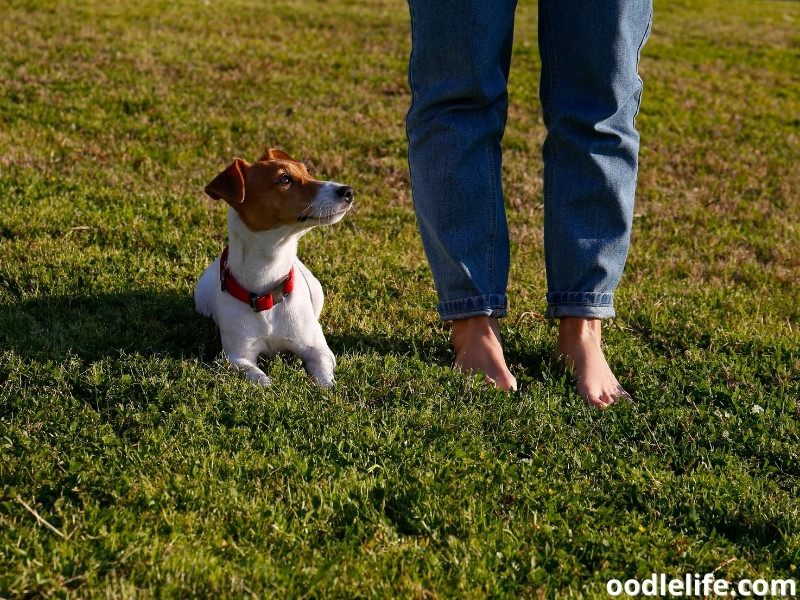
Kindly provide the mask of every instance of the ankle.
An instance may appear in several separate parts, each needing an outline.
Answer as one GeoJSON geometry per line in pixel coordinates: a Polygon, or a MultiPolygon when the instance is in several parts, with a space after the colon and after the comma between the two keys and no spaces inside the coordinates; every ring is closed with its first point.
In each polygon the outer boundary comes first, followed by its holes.
{"type": "Polygon", "coordinates": [[[476,339],[487,338],[493,339],[500,343],[499,324],[498,318],[481,315],[452,321],[451,340],[453,346],[457,353],[462,350],[467,346],[473,343],[476,339]]]}
{"type": "Polygon", "coordinates": [[[576,317],[564,317],[560,319],[559,326],[557,347],[571,346],[577,344],[583,345],[586,344],[600,345],[602,337],[602,321],[599,319],[576,317]]]}

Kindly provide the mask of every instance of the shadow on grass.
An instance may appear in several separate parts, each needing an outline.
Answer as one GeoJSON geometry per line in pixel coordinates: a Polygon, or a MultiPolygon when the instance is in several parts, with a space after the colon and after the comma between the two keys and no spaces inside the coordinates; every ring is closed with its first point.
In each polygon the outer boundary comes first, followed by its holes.
{"type": "MultiPolygon", "coordinates": [[[[221,352],[219,334],[212,320],[196,313],[192,297],[171,291],[159,292],[146,291],[135,293],[103,294],[92,296],[54,296],[0,306],[0,344],[23,357],[59,361],[73,354],[89,361],[95,361],[124,352],[145,355],[155,355],[178,359],[192,357],[211,363],[221,352]]],[[[426,361],[446,364],[453,361],[447,340],[443,338],[439,344],[399,335],[377,336],[355,331],[344,335],[326,334],[328,344],[336,355],[352,352],[417,356],[426,361]]]]}
{"type": "Polygon", "coordinates": [[[103,294],[88,297],[74,296],[54,296],[0,306],[0,342],[6,348],[14,351],[24,358],[62,360],[70,354],[91,361],[118,355],[120,351],[145,355],[156,355],[174,358],[196,357],[209,362],[219,353],[218,335],[212,321],[195,312],[192,298],[175,292],[148,292],[103,294]]]}
{"type": "Polygon", "coordinates": [[[337,356],[347,353],[357,352],[364,354],[372,353],[382,355],[407,356],[414,356],[426,362],[441,364],[451,364],[454,358],[447,339],[443,338],[439,341],[432,341],[413,338],[398,334],[387,336],[361,333],[356,331],[346,334],[326,334],[326,339],[331,350],[337,356]]]}
{"type": "MultiPolygon", "coordinates": [[[[326,334],[326,338],[331,349],[337,357],[353,352],[366,356],[392,356],[401,358],[412,357],[426,364],[452,368],[456,355],[450,343],[449,331],[445,331],[438,335],[422,335],[418,337],[410,337],[394,331],[391,335],[379,335],[356,331],[352,331],[345,334],[326,334]]],[[[563,368],[553,355],[553,349],[549,339],[544,340],[536,338],[533,334],[514,332],[504,338],[504,354],[508,365],[523,390],[533,382],[552,380],[555,376],[559,381],[564,377],[563,368]]]]}

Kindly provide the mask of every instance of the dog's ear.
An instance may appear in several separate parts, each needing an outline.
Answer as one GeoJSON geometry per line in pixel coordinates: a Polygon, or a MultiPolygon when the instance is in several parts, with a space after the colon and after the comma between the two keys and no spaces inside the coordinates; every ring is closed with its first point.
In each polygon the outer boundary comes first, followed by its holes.
{"type": "Polygon", "coordinates": [[[244,172],[246,168],[250,166],[246,161],[240,158],[236,158],[233,163],[211,181],[205,188],[205,193],[215,200],[223,200],[233,205],[240,204],[244,201],[245,191],[245,177],[244,172]]]}
{"type": "Polygon", "coordinates": [[[274,159],[295,161],[291,156],[278,149],[270,148],[266,152],[259,160],[260,161],[274,160],[274,159]]]}

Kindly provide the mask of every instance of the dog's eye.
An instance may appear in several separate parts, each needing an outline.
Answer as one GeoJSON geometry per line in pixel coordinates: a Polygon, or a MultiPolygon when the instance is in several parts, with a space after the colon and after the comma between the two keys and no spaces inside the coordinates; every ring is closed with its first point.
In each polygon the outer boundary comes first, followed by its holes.
{"type": "Polygon", "coordinates": [[[276,181],[277,184],[282,185],[288,185],[292,183],[293,182],[292,177],[285,173],[282,173],[278,178],[276,181]]]}

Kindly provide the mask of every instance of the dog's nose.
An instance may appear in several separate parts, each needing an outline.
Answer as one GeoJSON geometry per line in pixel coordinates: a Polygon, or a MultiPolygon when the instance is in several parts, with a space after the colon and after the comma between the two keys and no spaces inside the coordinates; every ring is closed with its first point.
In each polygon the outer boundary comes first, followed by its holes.
{"type": "Polygon", "coordinates": [[[346,202],[352,203],[354,198],[354,193],[353,189],[349,186],[343,186],[345,185],[339,187],[336,191],[336,195],[341,198],[346,202]]]}

